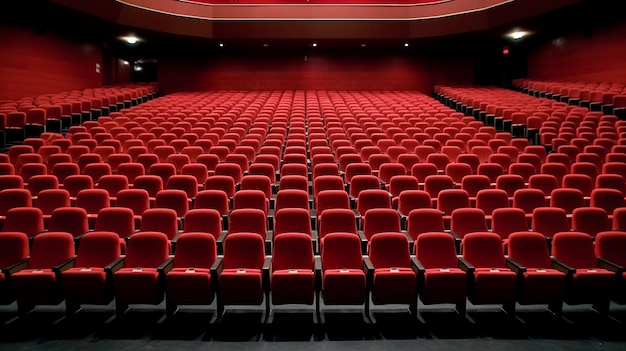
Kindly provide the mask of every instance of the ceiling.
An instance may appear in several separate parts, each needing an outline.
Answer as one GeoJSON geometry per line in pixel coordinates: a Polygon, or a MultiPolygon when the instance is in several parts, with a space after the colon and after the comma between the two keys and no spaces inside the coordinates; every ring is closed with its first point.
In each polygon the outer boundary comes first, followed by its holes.
{"type": "MultiPolygon", "coordinates": [[[[514,0],[485,10],[432,18],[387,20],[383,18],[374,20],[357,18],[328,20],[310,19],[205,19],[177,16],[131,6],[116,0],[83,1],[79,0],[35,0],[29,1],[11,0],[10,10],[0,14],[0,19],[34,26],[37,31],[52,27],[71,32],[73,36],[97,37],[104,46],[119,52],[132,52],[134,57],[156,57],[183,47],[192,47],[199,52],[221,50],[292,50],[296,49],[311,50],[313,42],[318,44],[317,50],[360,50],[372,52],[382,50],[443,50],[452,51],[469,50],[486,45],[497,47],[516,44],[504,35],[517,27],[534,33],[529,40],[539,40],[547,35],[554,36],[569,30],[589,31],[599,23],[618,16],[616,2],[600,0],[514,0]],[[143,40],[131,47],[118,38],[129,34],[133,34],[143,40]]],[[[184,3],[178,0],[122,0],[147,3],[168,2],[184,3]]],[[[480,0],[471,2],[486,4],[497,0],[480,0]]],[[[443,3],[470,2],[466,0],[448,0],[443,3]]]]}

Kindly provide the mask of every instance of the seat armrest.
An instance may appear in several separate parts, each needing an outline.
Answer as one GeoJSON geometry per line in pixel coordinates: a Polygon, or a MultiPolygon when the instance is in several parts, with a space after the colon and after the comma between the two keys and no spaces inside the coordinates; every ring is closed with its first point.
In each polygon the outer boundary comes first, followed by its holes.
{"type": "Polygon", "coordinates": [[[361,251],[363,255],[366,255],[368,250],[368,241],[363,232],[364,231],[358,230],[357,233],[360,239],[361,243],[361,251]]]}
{"type": "Polygon", "coordinates": [[[75,256],[58,265],[52,267],[52,271],[56,273],[58,275],[64,271],[74,267],[76,257],[75,256]]]}
{"type": "Polygon", "coordinates": [[[210,266],[211,283],[213,288],[217,293],[219,286],[219,275],[221,272],[223,268],[223,256],[218,256],[211,267],[210,266]]]}
{"type": "Polygon", "coordinates": [[[363,263],[363,270],[366,275],[366,288],[367,290],[371,290],[373,285],[373,281],[375,268],[372,263],[369,257],[365,256],[363,256],[362,265],[363,263]]]}
{"type": "Polygon", "coordinates": [[[266,256],[264,262],[262,270],[262,282],[263,290],[269,293],[270,289],[270,279],[272,268],[272,256],[266,256]]]}
{"type": "Polygon", "coordinates": [[[315,282],[315,291],[321,291],[322,285],[322,268],[321,257],[319,256],[315,256],[314,259],[315,282]]]}
{"type": "Polygon", "coordinates": [[[621,274],[625,272],[626,272],[626,267],[622,266],[610,261],[603,258],[598,258],[598,267],[601,268],[609,270],[618,273],[616,274],[621,274]]]}
{"type": "Polygon", "coordinates": [[[223,230],[216,239],[217,251],[218,254],[223,254],[223,243],[228,233],[228,231],[227,230],[223,230]]]}
{"type": "Polygon", "coordinates": [[[415,274],[424,274],[426,269],[420,261],[415,256],[411,256],[412,269],[417,273],[415,274]]]}
{"type": "Polygon", "coordinates": [[[1,269],[2,273],[3,273],[9,276],[17,272],[28,268],[29,259],[25,257],[25,259],[19,261],[11,265],[1,269]]]}
{"type": "Polygon", "coordinates": [[[104,269],[107,274],[107,275],[111,275],[123,267],[124,267],[124,264],[125,256],[121,256],[116,259],[112,262],[106,266],[105,265],[104,269]]]}
{"type": "Polygon", "coordinates": [[[508,257],[506,257],[506,267],[510,269],[517,274],[522,274],[526,272],[527,268],[516,261],[508,257]]]}
{"type": "Polygon", "coordinates": [[[569,276],[573,275],[574,274],[576,270],[573,268],[567,265],[563,262],[553,257],[552,258],[552,264],[553,268],[565,273],[569,276]]]}
{"type": "Polygon", "coordinates": [[[447,231],[453,236],[455,242],[456,252],[459,253],[460,253],[460,248],[462,240],[462,239],[458,234],[451,230],[447,231]]]}
{"type": "Polygon", "coordinates": [[[158,270],[159,274],[164,275],[166,274],[173,268],[174,258],[175,257],[171,256],[166,260],[161,264],[161,265],[157,267],[157,272],[158,270]]]}
{"type": "Polygon", "coordinates": [[[475,267],[469,262],[462,257],[461,256],[457,256],[458,260],[459,268],[464,271],[469,275],[474,273],[475,269],[475,267]]]}

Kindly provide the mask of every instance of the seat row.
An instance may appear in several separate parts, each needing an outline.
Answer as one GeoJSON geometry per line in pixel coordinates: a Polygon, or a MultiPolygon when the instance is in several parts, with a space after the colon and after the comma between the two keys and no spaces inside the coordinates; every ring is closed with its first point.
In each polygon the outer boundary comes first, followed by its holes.
{"type": "Polygon", "coordinates": [[[453,238],[447,233],[429,233],[421,235],[410,253],[407,238],[399,233],[375,234],[368,246],[368,254],[362,255],[359,237],[349,233],[331,233],[323,239],[321,255],[314,255],[309,236],[299,233],[285,233],[276,237],[275,249],[271,256],[265,254],[263,239],[255,233],[235,233],[226,238],[223,255],[217,255],[215,237],[202,233],[186,233],[180,236],[176,255],[169,255],[167,236],[156,232],[141,232],[130,237],[126,254],[121,254],[117,235],[106,232],[92,232],[84,235],[76,252],[73,237],[69,233],[51,232],[36,236],[30,248],[24,233],[0,234],[1,265],[0,294],[3,303],[16,302],[21,317],[38,305],[57,305],[64,301],[68,314],[73,314],[84,304],[107,305],[114,301],[117,314],[122,315],[134,304],[158,305],[165,300],[166,312],[171,316],[183,305],[215,305],[220,317],[227,307],[239,305],[264,306],[268,316],[273,305],[314,305],[316,315],[333,305],[364,307],[367,315],[371,305],[405,304],[416,315],[419,300],[424,304],[455,304],[457,312],[464,314],[468,303],[475,305],[502,304],[507,312],[514,313],[516,305],[546,304],[553,313],[560,314],[564,305],[592,304],[595,310],[605,315],[609,312],[610,300],[624,304],[626,286],[622,273],[626,257],[626,232],[606,232],[596,238],[595,245],[586,233],[556,233],[550,253],[542,235],[530,231],[511,234],[508,255],[504,256],[499,236],[492,233],[472,233],[463,238],[463,255],[456,255],[453,238]]]}

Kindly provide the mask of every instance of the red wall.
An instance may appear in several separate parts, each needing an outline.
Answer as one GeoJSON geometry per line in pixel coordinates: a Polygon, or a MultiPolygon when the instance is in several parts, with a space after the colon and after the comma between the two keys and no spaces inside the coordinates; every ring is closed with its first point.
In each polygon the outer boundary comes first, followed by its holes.
{"type": "Polygon", "coordinates": [[[306,89],[350,90],[417,90],[429,94],[434,83],[438,81],[472,81],[474,71],[472,59],[455,58],[451,59],[433,58],[422,58],[407,54],[349,53],[272,54],[268,55],[244,54],[218,57],[196,58],[183,57],[159,59],[159,80],[161,92],[166,93],[188,90],[235,89],[241,90],[260,89],[264,90],[285,89],[291,90],[306,89]]]}
{"type": "Polygon", "coordinates": [[[57,35],[49,31],[45,31],[41,34],[36,34],[32,28],[22,28],[0,23],[0,36],[1,40],[0,59],[0,99],[14,99],[41,94],[103,86],[103,71],[105,67],[102,61],[102,50],[97,46],[84,42],[57,35]],[[100,73],[96,73],[96,63],[100,64],[100,73]]]}
{"type": "Polygon", "coordinates": [[[589,81],[626,83],[626,23],[594,29],[590,36],[579,33],[559,38],[547,43],[529,55],[528,64],[528,77],[533,79],[580,80],[589,81]]]}

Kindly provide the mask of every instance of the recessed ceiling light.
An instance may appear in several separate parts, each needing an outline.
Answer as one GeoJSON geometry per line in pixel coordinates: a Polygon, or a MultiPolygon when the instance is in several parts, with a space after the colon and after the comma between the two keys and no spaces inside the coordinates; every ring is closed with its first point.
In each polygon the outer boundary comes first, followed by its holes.
{"type": "Polygon", "coordinates": [[[314,42],[312,45],[312,47],[317,47],[317,43],[314,42]]]}
{"type": "Polygon", "coordinates": [[[362,42],[361,47],[365,48],[363,47],[366,47],[366,45],[367,44],[363,43],[362,42]]]}
{"type": "Polygon", "coordinates": [[[119,38],[125,41],[129,44],[134,44],[141,40],[140,39],[133,35],[129,35],[129,36],[119,38]]]}
{"type": "Polygon", "coordinates": [[[511,32],[508,36],[515,40],[516,40],[520,39],[529,34],[528,32],[522,31],[513,31],[515,32],[511,32]]]}
{"type": "Polygon", "coordinates": [[[264,42],[263,47],[268,47],[269,46],[266,42],[265,44],[264,42]]]}
{"type": "Polygon", "coordinates": [[[219,43],[219,47],[224,47],[224,44],[223,43],[219,43]]]}
{"type": "Polygon", "coordinates": [[[404,43],[404,47],[409,47],[409,43],[404,43]]]}
{"type": "Polygon", "coordinates": [[[121,62],[125,65],[129,65],[129,62],[125,60],[124,60],[121,62]]]}

